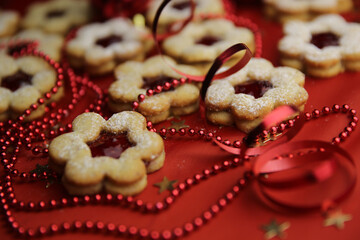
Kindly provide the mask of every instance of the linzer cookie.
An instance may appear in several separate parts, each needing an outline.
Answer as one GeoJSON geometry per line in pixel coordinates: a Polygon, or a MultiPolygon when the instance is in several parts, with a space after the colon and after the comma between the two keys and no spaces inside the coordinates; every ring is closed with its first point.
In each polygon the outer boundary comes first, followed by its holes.
{"type": "MultiPolygon", "coordinates": [[[[158,23],[158,30],[163,31],[172,24],[185,19],[190,16],[191,10],[191,0],[173,0],[168,4],[162,12],[161,16],[158,23]]],[[[194,0],[195,6],[195,20],[197,15],[205,14],[218,15],[223,14],[224,10],[223,5],[221,0],[194,0]]],[[[150,5],[146,14],[146,19],[150,26],[151,24],[152,26],[156,12],[163,1],[161,0],[153,0],[155,1],[150,1],[150,5]]]]}
{"type": "MultiPolygon", "coordinates": [[[[234,23],[226,19],[210,19],[199,22],[194,22],[190,23],[179,33],[164,40],[163,45],[164,52],[181,63],[190,64],[199,68],[204,73],[206,73],[210,67],[214,59],[230,46],[240,42],[246,44],[252,52],[255,50],[254,35],[248,28],[234,26],[234,23]]],[[[236,53],[238,54],[233,55],[231,60],[237,60],[243,56],[243,52],[236,53]]]]}
{"type": "Polygon", "coordinates": [[[0,9],[0,37],[5,37],[13,35],[17,30],[18,26],[20,22],[20,15],[16,12],[15,11],[3,10],[0,9]]]}
{"type": "Polygon", "coordinates": [[[143,60],[145,54],[150,48],[152,44],[152,40],[146,37],[149,31],[145,28],[135,27],[130,20],[123,18],[116,18],[103,23],[95,23],[87,25],[79,29],[76,34],[76,37],[67,43],[66,50],[71,64],[76,67],[85,67],[88,72],[92,74],[102,74],[110,72],[114,69],[117,64],[129,60],[143,60]]]}
{"type": "MultiPolygon", "coordinates": [[[[56,82],[56,74],[49,64],[42,59],[37,57],[29,56],[20,57],[15,59],[3,52],[0,55],[0,122],[10,118],[14,118],[21,114],[33,104],[38,102],[36,101],[54,87],[56,82]]],[[[41,105],[36,109],[24,120],[32,120],[43,115],[45,111],[45,105],[41,105]]],[[[49,101],[57,101],[63,94],[63,88],[61,87],[57,93],[52,95],[49,101]]]]}
{"type": "Polygon", "coordinates": [[[270,17],[275,19],[281,22],[286,22],[290,20],[308,20],[320,15],[324,14],[335,13],[339,13],[348,11],[352,10],[353,6],[352,0],[295,0],[264,0],[265,10],[265,14],[270,17]]]}
{"type": "Polygon", "coordinates": [[[127,111],[115,114],[106,122],[99,114],[93,113],[84,113],[75,118],[73,122],[73,132],[67,133],[56,137],[51,143],[49,147],[49,164],[54,170],[63,175],[62,182],[69,193],[75,195],[82,195],[98,193],[103,189],[110,193],[128,195],[132,195],[140,193],[146,186],[147,182],[147,174],[155,171],[162,167],[164,162],[165,156],[163,140],[158,134],[148,131],[146,127],[146,120],[141,114],[131,111],[127,111]]]}
{"type": "Polygon", "coordinates": [[[360,71],[360,24],[356,23],[348,23],[339,15],[330,14],[321,16],[310,22],[291,21],[284,26],[284,30],[285,36],[279,42],[278,47],[281,54],[281,64],[293,67],[304,71],[305,73],[315,77],[329,77],[334,76],[345,70],[356,71],[360,71]]]}
{"type": "MultiPolygon", "coordinates": [[[[112,83],[109,89],[109,106],[112,111],[117,112],[132,109],[132,102],[137,101],[140,93],[146,95],[146,91],[149,89],[153,90],[158,85],[164,86],[167,83],[171,83],[175,78],[178,82],[181,76],[171,69],[165,62],[166,61],[177,69],[192,75],[196,75],[200,74],[198,70],[190,66],[184,65],[178,65],[170,58],[164,55],[164,59],[160,56],[156,56],[148,59],[143,63],[132,61],[127,62],[118,66],[115,70],[116,81],[112,83]]],[[[195,112],[199,106],[199,90],[198,85],[187,83],[177,86],[176,88],[172,87],[152,96],[146,97],[144,101],[140,103],[138,110],[142,114],[150,121],[157,123],[165,120],[170,116],[176,116],[188,114],[195,112]]]]}
{"type": "Polygon", "coordinates": [[[242,131],[248,133],[258,125],[266,114],[270,112],[277,107],[283,105],[293,105],[303,110],[309,95],[303,87],[305,80],[304,74],[295,69],[287,67],[279,67],[275,68],[269,61],[261,58],[253,58],[245,67],[234,74],[224,79],[213,81],[208,89],[205,100],[207,119],[214,124],[231,126],[235,124],[242,131]]]}
{"type": "MultiPolygon", "coordinates": [[[[160,55],[147,59],[144,63],[132,61],[127,62],[118,66],[115,70],[116,81],[112,83],[109,89],[109,106],[112,111],[117,112],[132,109],[132,102],[137,101],[140,94],[146,95],[148,89],[153,89],[158,85],[164,85],[171,82],[175,79],[179,80],[181,76],[171,69],[165,62],[166,61],[177,69],[192,75],[200,75],[199,71],[191,66],[183,65],[178,65],[170,58],[164,55],[164,60],[160,55]]],[[[154,123],[160,122],[166,120],[169,116],[176,115],[174,116],[189,114],[194,112],[198,109],[199,103],[199,89],[197,85],[188,83],[177,86],[176,88],[172,87],[166,90],[164,89],[161,93],[146,97],[144,101],[140,103],[138,110],[142,114],[150,121],[154,123]]]]}
{"type": "Polygon", "coordinates": [[[50,1],[34,3],[30,6],[22,22],[22,27],[27,28],[40,28],[46,32],[51,33],[65,34],[73,27],[81,25],[89,21],[91,17],[91,9],[90,2],[86,0],[52,0],[50,1]]]}
{"type": "Polygon", "coordinates": [[[62,35],[56,34],[52,34],[46,33],[39,29],[28,29],[19,32],[13,36],[12,37],[4,38],[0,39],[1,44],[2,43],[6,43],[9,41],[13,40],[17,40],[36,41],[38,50],[41,51],[46,54],[52,59],[56,61],[59,61],[61,56],[61,49],[64,42],[64,38],[62,35]]]}

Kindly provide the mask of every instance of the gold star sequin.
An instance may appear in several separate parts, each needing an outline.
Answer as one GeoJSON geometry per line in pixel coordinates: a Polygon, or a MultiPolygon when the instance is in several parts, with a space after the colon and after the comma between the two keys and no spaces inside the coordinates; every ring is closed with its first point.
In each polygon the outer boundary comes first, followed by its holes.
{"type": "Polygon", "coordinates": [[[330,226],[334,226],[338,228],[338,229],[342,229],[344,228],[344,224],[346,221],[350,221],[352,218],[353,217],[349,214],[344,214],[341,210],[338,210],[328,213],[324,221],[324,226],[326,227],[330,226]]]}
{"type": "Polygon", "coordinates": [[[172,128],[176,129],[177,132],[179,129],[186,128],[190,128],[188,127],[190,126],[185,124],[185,120],[183,120],[178,122],[172,121],[171,122],[171,126],[167,128],[169,129],[172,128]]]}
{"type": "Polygon", "coordinates": [[[161,193],[166,190],[169,190],[170,191],[174,189],[173,184],[174,184],[178,181],[176,180],[169,180],[165,175],[163,179],[161,182],[159,182],[154,184],[154,186],[158,187],[159,189],[159,193],[161,193]]]}
{"type": "Polygon", "coordinates": [[[269,239],[273,238],[277,236],[282,239],[286,237],[286,233],[283,232],[290,227],[290,223],[288,222],[278,223],[275,219],[271,220],[269,224],[265,225],[262,225],[261,227],[265,232],[265,236],[264,234],[265,239],[269,239]]]}

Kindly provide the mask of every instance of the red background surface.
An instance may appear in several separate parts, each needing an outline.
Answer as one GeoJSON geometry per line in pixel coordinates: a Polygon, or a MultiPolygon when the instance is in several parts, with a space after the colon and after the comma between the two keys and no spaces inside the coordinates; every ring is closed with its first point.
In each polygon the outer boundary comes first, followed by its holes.
{"type": "MultiPolygon", "coordinates": [[[[344,230],[339,230],[334,227],[323,227],[323,218],[320,211],[298,212],[291,211],[279,212],[270,208],[259,200],[251,186],[246,187],[235,199],[210,221],[197,230],[185,236],[184,239],[241,239],[245,240],[264,239],[264,233],[260,227],[275,218],[278,222],[288,221],[291,225],[287,231],[286,239],[294,240],[307,239],[326,239],[330,240],[341,239],[347,240],[360,239],[360,230],[358,226],[360,221],[360,185],[356,184],[354,191],[340,206],[344,212],[352,215],[352,221],[346,222],[344,230]]],[[[40,212],[24,212],[12,211],[17,221],[26,228],[30,227],[36,229],[41,225],[48,226],[52,223],[60,224],[66,221],[71,223],[77,220],[83,221],[87,220],[109,222],[160,231],[181,226],[199,216],[228,192],[241,176],[242,168],[236,168],[221,173],[193,187],[181,195],[170,208],[159,213],[144,214],[122,206],[112,205],[94,205],[71,207],[40,212]]],[[[232,156],[210,143],[196,138],[182,138],[170,137],[165,140],[166,160],[164,167],[159,171],[148,176],[148,185],[144,192],[134,198],[149,202],[161,201],[170,193],[166,191],[160,194],[153,184],[161,181],[164,176],[183,182],[188,178],[226,160],[231,160],[232,156]]],[[[307,77],[305,87],[309,94],[309,98],[305,110],[310,111],[335,104],[348,104],[353,108],[360,111],[360,73],[343,73],[338,76],[327,79],[315,79],[307,77]]],[[[263,35],[263,57],[268,59],[277,66],[279,57],[276,46],[278,41],[282,36],[281,25],[267,20],[262,16],[261,7],[257,5],[243,5],[238,12],[239,16],[248,17],[259,26],[263,35]]],[[[330,141],[347,125],[347,118],[340,114],[309,122],[294,140],[306,139],[330,141]]],[[[41,200],[59,199],[68,196],[60,183],[56,183],[45,189],[45,182],[15,184],[15,194],[19,200],[37,202],[41,200]]],[[[93,233],[71,233],[46,236],[46,239],[106,239],[123,238],[122,236],[91,232],[93,233]]],[[[342,148],[349,152],[356,162],[356,173],[360,173],[358,161],[360,157],[360,131],[356,130],[347,141],[341,144],[342,148]]],[[[25,150],[15,166],[22,171],[34,169],[37,163],[45,164],[48,159],[35,157],[25,150]]],[[[236,130],[229,128],[220,129],[206,124],[206,127],[215,130],[225,138],[231,140],[240,139],[243,135],[236,130]]],[[[200,114],[196,113],[183,118],[189,126],[199,129],[204,126],[204,121],[200,119],[200,114]]],[[[0,226],[0,233],[1,239],[15,239],[17,235],[10,231],[2,215],[0,226]]],[[[83,111],[92,98],[91,92],[78,105],[74,113],[66,119],[66,123],[71,121],[75,116],[83,111]]],[[[7,8],[23,9],[26,1],[2,1],[2,7],[7,8]]],[[[93,79],[97,84],[106,89],[113,80],[112,76],[93,79]]],[[[354,12],[346,17],[351,18],[360,12],[354,12]]],[[[309,196],[303,195],[298,198],[306,198],[309,196]]]]}

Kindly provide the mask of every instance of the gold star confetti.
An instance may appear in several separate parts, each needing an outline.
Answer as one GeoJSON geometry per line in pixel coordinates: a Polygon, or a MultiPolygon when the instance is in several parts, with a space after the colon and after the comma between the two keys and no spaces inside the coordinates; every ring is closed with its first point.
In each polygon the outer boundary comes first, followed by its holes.
{"type": "Polygon", "coordinates": [[[265,236],[264,234],[265,239],[269,239],[273,238],[277,236],[282,239],[286,237],[286,233],[283,232],[290,227],[290,223],[288,222],[279,223],[274,219],[270,221],[271,222],[267,225],[262,225],[261,227],[265,232],[265,236]]]}
{"type": "Polygon", "coordinates": [[[342,229],[344,228],[344,224],[346,221],[350,221],[352,218],[353,217],[349,214],[344,214],[341,210],[338,210],[328,213],[324,221],[324,224],[322,224],[326,227],[330,226],[334,226],[338,228],[338,229],[342,229]]]}
{"type": "Polygon", "coordinates": [[[188,127],[190,126],[185,124],[185,120],[181,120],[183,121],[175,122],[176,121],[171,121],[171,125],[172,126],[168,127],[168,129],[173,128],[177,130],[178,131],[179,129],[186,128],[190,128],[188,127]]]}
{"type": "Polygon", "coordinates": [[[161,193],[166,190],[169,190],[170,191],[174,189],[173,184],[174,184],[178,181],[176,180],[169,180],[165,175],[162,181],[162,182],[155,183],[154,186],[155,186],[159,188],[159,193],[161,193]]]}

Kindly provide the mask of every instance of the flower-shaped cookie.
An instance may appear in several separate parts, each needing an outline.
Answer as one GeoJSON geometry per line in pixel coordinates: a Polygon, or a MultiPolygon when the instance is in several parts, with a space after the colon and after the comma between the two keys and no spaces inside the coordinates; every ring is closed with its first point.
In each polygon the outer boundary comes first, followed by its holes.
{"type": "Polygon", "coordinates": [[[68,53],[70,63],[76,67],[85,66],[88,72],[92,74],[101,74],[112,71],[118,63],[130,60],[143,60],[146,51],[149,50],[152,40],[145,37],[148,32],[145,28],[135,27],[130,20],[123,18],[116,18],[103,23],[95,23],[87,25],[79,29],[75,38],[70,41],[66,47],[67,55],[68,53]]]}
{"type": "Polygon", "coordinates": [[[284,26],[285,37],[279,41],[278,47],[281,54],[281,64],[293,67],[303,70],[308,74],[317,77],[330,77],[336,75],[344,70],[360,71],[360,24],[356,23],[348,23],[339,15],[329,14],[331,15],[323,15],[310,22],[291,21],[284,26]]]}
{"type": "Polygon", "coordinates": [[[52,168],[59,173],[63,173],[62,182],[70,194],[81,195],[96,193],[104,189],[108,192],[126,195],[133,195],[139,193],[146,187],[147,181],[147,172],[149,173],[157,170],[163,166],[165,156],[163,140],[158,134],[151,132],[146,129],[146,120],[141,114],[131,111],[127,111],[115,114],[106,122],[99,114],[93,113],[84,113],[76,117],[73,123],[73,132],[67,133],[56,137],[51,143],[49,147],[50,158],[49,163],[52,168]]]}
{"type": "Polygon", "coordinates": [[[265,14],[270,17],[276,19],[281,22],[285,22],[296,19],[301,20],[307,20],[319,15],[324,14],[344,12],[352,10],[353,6],[352,0],[295,0],[264,0],[265,8],[265,14]]]}
{"type": "MultiPolygon", "coordinates": [[[[0,53],[0,121],[3,121],[9,118],[13,118],[21,114],[39,99],[45,93],[51,90],[51,88],[55,86],[56,80],[56,74],[49,64],[40,58],[31,56],[26,56],[15,59],[4,53],[0,53]]],[[[41,105],[27,117],[26,120],[30,120],[42,116],[45,111],[45,105],[41,105]]],[[[51,97],[50,101],[57,101],[63,94],[63,88],[59,88],[59,91],[51,97]]]]}
{"type": "MultiPolygon", "coordinates": [[[[165,30],[170,24],[186,19],[190,14],[191,6],[191,2],[188,0],[173,0],[168,4],[162,12],[158,24],[160,29],[165,30]]],[[[224,13],[223,5],[221,0],[194,0],[195,6],[195,16],[202,14],[214,14],[216,15],[224,13]]],[[[152,26],[156,12],[163,1],[161,0],[155,0],[151,1],[146,15],[147,22],[152,26]]]]}
{"type": "Polygon", "coordinates": [[[3,37],[10,36],[15,33],[18,27],[20,20],[20,16],[17,12],[6,10],[7,11],[1,10],[0,11],[0,37],[3,37]]]}
{"type": "MultiPolygon", "coordinates": [[[[120,65],[115,69],[116,81],[112,83],[109,89],[109,107],[115,112],[133,109],[131,103],[137,100],[139,94],[146,94],[147,89],[152,89],[159,85],[163,85],[167,82],[170,82],[174,79],[179,79],[182,77],[174,71],[164,62],[166,61],[179,70],[192,75],[196,75],[200,74],[198,70],[190,66],[184,65],[177,65],[171,58],[164,56],[165,61],[161,56],[154,56],[142,63],[140,62],[130,61],[120,65]]],[[[196,85],[187,83],[159,94],[154,95],[150,97],[146,97],[144,101],[140,103],[138,110],[149,120],[155,123],[166,120],[171,115],[179,115],[190,114],[198,109],[199,89],[196,85]]]]}
{"type": "Polygon", "coordinates": [[[302,111],[309,95],[303,87],[305,80],[304,74],[295,69],[287,67],[279,67],[275,68],[269,61],[261,58],[253,58],[245,67],[236,73],[224,79],[213,81],[208,89],[205,100],[207,112],[206,113],[208,120],[215,124],[226,125],[231,125],[235,124],[239,129],[245,132],[249,132],[259,124],[264,116],[275,108],[282,105],[295,105],[302,111]]]}
{"type": "Polygon", "coordinates": [[[49,55],[49,57],[56,61],[59,61],[61,56],[61,49],[64,42],[64,37],[58,34],[52,34],[44,33],[42,30],[38,29],[28,29],[20,32],[10,38],[6,38],[0,39],[0,43],[5,43],[10,40],[32,40],[37,42],[37,48],[38,50],[43,52],[48,55],[49,55]]]}
{"type": "MultiPolygon", "coordinates": [[[[247,28],[234,26],[234,23],[226,19],[210,19],[199,22],[194,22],[190,23],[178,34],[165,39],[163,43],[163,48],[166,53],[167,54],[182,63],[191,64],[199,67],[206,73],[211,64],[216,57],[225,50],[234,44],[241,42],[246,44],[252,52],[255,47],[254,38],[254,34],[247,28]]],[[[238,59],[243,56],[243,51],[232,56],[233,59],[238,59]]]]}
{"type": "Polygon", "coordinates": [[[89,21],[91,16],[91,7],[89,1],[85,0],[51,0],[45,2],[33,3],[29,8],[22,22],[22,26],[25,28],[39,28],[49,33],[53,33],[66,34],[72,27],[81,25],[89,21]]]}

